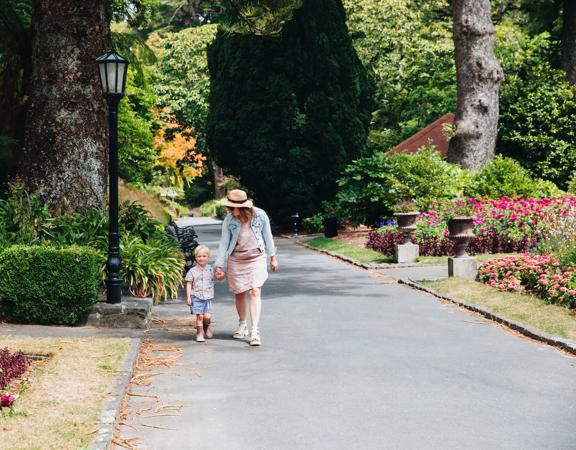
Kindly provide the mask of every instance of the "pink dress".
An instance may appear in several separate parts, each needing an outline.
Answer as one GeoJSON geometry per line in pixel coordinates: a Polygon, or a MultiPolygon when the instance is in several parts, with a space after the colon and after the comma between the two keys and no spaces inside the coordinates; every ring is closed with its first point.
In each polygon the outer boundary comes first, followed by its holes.
{"type": "Polygon", "coordinates": [[[257,288],[262,287],[268,277],[266,253],[260,251],[256,237],[250,225],[251,221],[246,222],[241,222],[241,227],[236,246],[228,258],[227,273],[227,279],[229,290],[235,294],[245,292],[253,288],[257,288]]]}

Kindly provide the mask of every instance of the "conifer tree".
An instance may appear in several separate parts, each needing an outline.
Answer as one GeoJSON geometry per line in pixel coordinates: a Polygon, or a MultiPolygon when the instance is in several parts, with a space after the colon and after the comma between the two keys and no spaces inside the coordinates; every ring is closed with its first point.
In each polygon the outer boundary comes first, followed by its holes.
{"type": "Polygon", "coordinates": [[[267,210],[278,223],[285,223],[289,215],[297,211],[302,215],[310,215],[319,210],[322,201],[333,198],[336,190],[336,180],[347,163],[363,154],[372,108],[372,85],[352,45],[345,22],[345,14],[341,0],[307,0],[301,8],[295,11],[278,36],[220,32],[208,52],[209,67],[211,78],[210,110],[207,123],[208,144],[219,163],[228,173],[238,176],[242,184],[252,191],[258,204],[267,210]]]}

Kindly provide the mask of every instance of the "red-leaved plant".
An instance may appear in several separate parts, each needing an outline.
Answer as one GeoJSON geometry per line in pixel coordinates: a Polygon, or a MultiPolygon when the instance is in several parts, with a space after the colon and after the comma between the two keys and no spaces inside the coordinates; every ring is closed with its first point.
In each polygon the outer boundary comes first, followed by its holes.
{"type": "Polygon", "coordinates": [[[24,374],[30,364],[30,360],[24,356],[22,352],[11,353],[7,348],[0,349],[0,390],[6,389],[10,382],[24,374]]]}

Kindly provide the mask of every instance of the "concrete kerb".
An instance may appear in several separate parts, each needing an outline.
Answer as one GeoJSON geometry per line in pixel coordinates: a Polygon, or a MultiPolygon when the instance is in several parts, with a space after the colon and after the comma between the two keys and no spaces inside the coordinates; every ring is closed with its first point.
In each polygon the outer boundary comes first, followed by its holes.
{"type": "Polygon", "coordinates": [[[458,306],[480,314],[488,319],[503,325],[528,337],[555,347],[563,350],[571,354],[576,355],[576,342],[551,335],[526,325],[522,323],[507,319],[497,315],[476,305],[462,301],[456,298],[439,292],[422,285],[421,282],[430,281],[435,281],[435,279],[421,279],[417,280],[407,279],[400,279],[398,282],[419,290],[426,292],[436,297],[450,302],[458,306]]]}
{"type": "Polygon", "coordinates": [[[100,416],[98,433],[96,438],[90,447],[93,450],[107,450],[112,447],[112,442],[119,417],[121,404],[132,376],[133,369],[137,359],[141,342],[141,338],[132,338],[130,341],[130,349],[124,358],[117,373],[115,385],[110,393],[110,398],[100,416]]]}

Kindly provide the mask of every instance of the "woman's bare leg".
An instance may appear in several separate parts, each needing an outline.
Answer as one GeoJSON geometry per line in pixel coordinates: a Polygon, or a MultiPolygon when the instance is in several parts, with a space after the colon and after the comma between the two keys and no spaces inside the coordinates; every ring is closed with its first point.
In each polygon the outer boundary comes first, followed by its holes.
{"type": "Polygon", "coordinates": [[[250,300],[250,312],[252,327],[252,329],[259,329],[259,324],[261,313],[261,288],[254,288],[249,290],[250,300]]]}
{"type": "Polygon", "coordinates": [[[240,322],[245,322],[246,320],[246,293],[244,292],[245,293],[235,294],[235,303],[240,322]]]}

